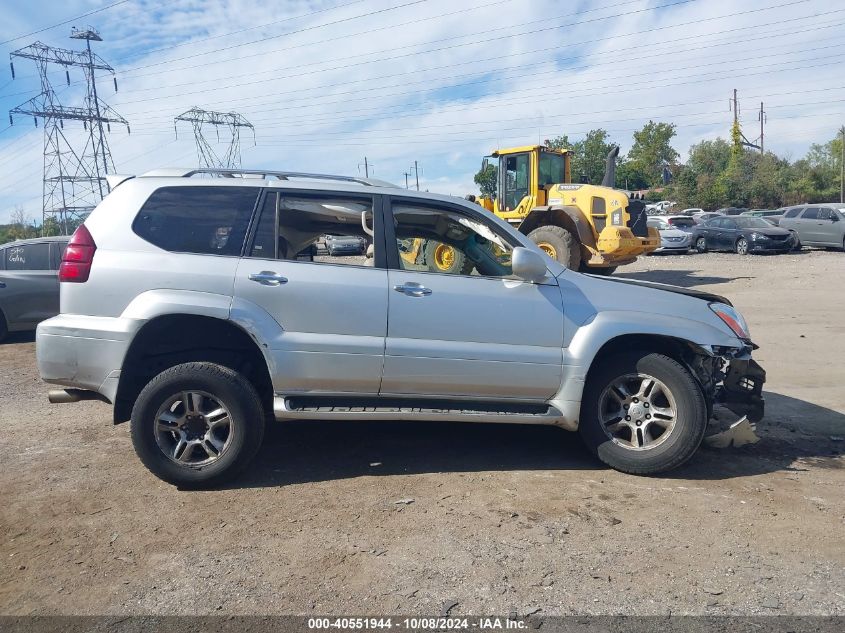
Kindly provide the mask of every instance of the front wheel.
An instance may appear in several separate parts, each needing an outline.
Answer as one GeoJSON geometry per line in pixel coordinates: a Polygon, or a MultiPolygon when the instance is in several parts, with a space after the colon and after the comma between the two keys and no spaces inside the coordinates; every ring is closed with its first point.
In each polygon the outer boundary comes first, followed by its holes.
{"type": "Polygon", "coordinates": [[[531,231],[527,236],[549,256],[571,270],[579,270],[581,263],[581,256],[580,241],[568,230],[559,226],[545,225],[531,231]]]}
{"type": "Polygon", "coordinates": [[[601,461],[619,471],[643,475],[664,472],[680,466],[694,454],[703,439],[707,424],[707,407],[700,387],[688,370],[674,359],[658,353],[628,352],[606,358],[591,370],[583,397],[579,432],[587,446],[601,461]]]}
{"type": "Polygon", "coordinates": [[[171,367],[153,378],[142,390],[133,408],[130,427],[133,444],[139,458],[150,471],[162,480],[181,487],[194,488],[218,485],[233,477],[248,464],[261,445],[264,429],[264,410],[259,396],[252,384],[232,369],[210,362],[192,362],[171,367]]]}
{"type": "Polygon", "coordinates": [[[698,253],[705,253],[707,250],[706,240],[702,235],[696,239],[695,248],[698,253]]]}
{"type": "Polygon", "coordinates": [[[737,241],[735,246],[735,250],[737,254],[742,255],[747,255],[749,251],[749,247],[748,242],[744,237],[740,237],[737,241]]]}

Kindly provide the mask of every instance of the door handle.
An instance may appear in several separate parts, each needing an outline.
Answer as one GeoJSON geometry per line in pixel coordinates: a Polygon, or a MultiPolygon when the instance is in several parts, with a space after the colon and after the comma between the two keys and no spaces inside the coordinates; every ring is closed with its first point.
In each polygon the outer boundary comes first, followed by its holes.
{"type": "Polygon", "coordinates": [[[288,283],[288,279],[271,271],[262,271],[258,273],[251,273],[249,276],[249,280],[257,282],[269,286],[277,286],[288,283]]]}
{"type": "Polygon", "coordinates": [[[432,290],[421,285],[421,284],[414,282],[408,282],[401,285],[395,285],[393,289],[408,296],[417,297],[427,296],[432,294],[432,290]]]}

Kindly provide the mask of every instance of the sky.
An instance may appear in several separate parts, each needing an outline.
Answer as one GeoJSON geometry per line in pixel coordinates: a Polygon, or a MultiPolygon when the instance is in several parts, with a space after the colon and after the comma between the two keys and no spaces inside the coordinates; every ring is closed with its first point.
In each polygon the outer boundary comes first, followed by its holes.
{"type": "MultiPolygon", "coordinates": [[[[193,107],[240,114],[255,127],[241,130],[242,167],[362,175],[365,156],[372,176],[404,186],[406,175],[415,187],[414,161],[418,164],[420,188],[460,196],[477,191],[472,179],[484,155],[498,147],[531,144],[565,133],[574,141],[593,128],[605,128],[626,153],[634,132],[650,120],[676,123],[674,145],[684,158],[691,144],[730,133],[729,97],[738,88],[742,128],[749,141],[759,138],[759,102],[765,102],[765,148],[794,159],[804,155],[811,143],[831,140],[845,120],[842,31],[845,5],[827,0],[460,0],[294,0],[260,3],[249,0],[66,0],[61,2],[9,0],[0,27],[0,57],[38,41],[51,46],[79,49],[84,42],[69,38],[71,27],[95,26],[104,40],[93,44],[94,51],[115,69],[119,92],[106,71],[96,75],[100,98],[129,122],[131,133],[116,125],[107,136],[117,173],[138,174],[160,167],[196,167],[198,159],[192,127],[173,118],[193,107]]],[[[17,205],[40,222],[43,167],[43,125],[19,114],[9,126],[6,113],[41,92],[35,61],[15,59],[16,78],[0,66],[0,224],[17,205]]],[[[63,69],[56,67],[48,75],[61,105],[80,106],[85,93],[81,68],[71,69],[69,87],[63,69]]],[[[224,155],[229,139],[227,129],[203,128],[215,152],[224,155]]],[[[82,124],[68,120],[65,131],[70,139],[82,139],[82,124]]]]}

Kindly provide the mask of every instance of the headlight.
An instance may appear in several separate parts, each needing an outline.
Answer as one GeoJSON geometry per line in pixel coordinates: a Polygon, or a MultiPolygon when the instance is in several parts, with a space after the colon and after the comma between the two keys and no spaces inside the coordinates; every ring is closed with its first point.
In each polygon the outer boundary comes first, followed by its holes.
{"type": "Polygon", "coordinates": [[[768,239],[768,236],[761,234],[756,233],[752,233],[751,236],[750,236],[752,240],[764,240],[768,239]]]}
{"type": "Polygon", "coordinates": [[[733,332],[738,338],[743,339],[750,340],[750,334],[748,326],[742,315],[732,307],[726,304],[720,303],[710,303],[709,307],[733,332]]]}

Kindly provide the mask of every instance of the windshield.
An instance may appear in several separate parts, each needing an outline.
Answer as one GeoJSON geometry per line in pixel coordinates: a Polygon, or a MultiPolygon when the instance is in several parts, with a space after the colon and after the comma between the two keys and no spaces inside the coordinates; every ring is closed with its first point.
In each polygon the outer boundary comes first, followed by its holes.
{"type": "Polygon", "coordinates": [[[747,216],[749,217],[736,217],[734,220],[739,228],[771,228],[772,225],[761,218],[747,216]]]}

